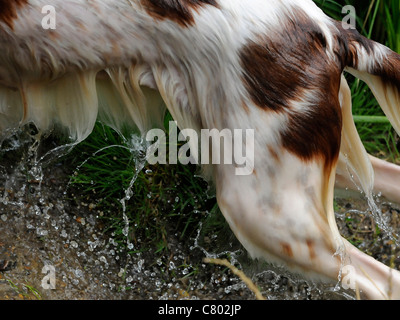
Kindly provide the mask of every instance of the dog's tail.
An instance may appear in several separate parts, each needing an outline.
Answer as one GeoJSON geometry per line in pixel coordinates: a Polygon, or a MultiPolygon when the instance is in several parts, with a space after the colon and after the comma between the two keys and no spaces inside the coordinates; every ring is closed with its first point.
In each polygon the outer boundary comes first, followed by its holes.
{"type": "Polygon", "coordinates": [[[400,55],[391,50],[387,47],[383,45],[363,37],[359,35],[355,37],[356,32],[350,32],[349,51],[351,60],[347,65],[346,71],[367,83],[387,117],[397,132],[400,133],[400,55]]]}
{"type": "MultiPolygon", "coordinates": [[[[347,30],[341,29],[341,49],[339,56],[344,59],[343,63],[345,70],[359,79],[367,83],[385,114],[398,134],[400,134],[400,55],[391,50],[385,46],[362,36],[355,30],[347,30]]],[[[342,164],[346,162],[346,169],[352,175],[356,175],[363,190],[367,195],[371,195],[374,186],[373,171],[369,158],[356,131],[354,124],[348,121],[351,117],[351,100],[349,90],[346,83],[342,81],[341,92],[342,107],[343,113],[350,113],[344,116],[343,133],[341,152],[341,156],[342,164]]]]}

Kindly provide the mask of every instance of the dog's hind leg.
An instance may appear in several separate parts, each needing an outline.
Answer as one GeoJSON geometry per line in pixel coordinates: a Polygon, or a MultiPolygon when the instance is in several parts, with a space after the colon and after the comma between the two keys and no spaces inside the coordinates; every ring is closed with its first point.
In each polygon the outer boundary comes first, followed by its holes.
{"type": "Polygon", "coordinates": [[[374,169],[375,177],[374,189],[374,193],[380,194],[390,201],[400,205],[400,166],[394,164],[372,156],[370,156],[371,163],[374,169]]]}
{"type": "MultiPolygon", "coordinates": [[[[372,188],[373,194],[381,196],[395,205],[400,205],[400,166],[390,162],[369,155],[368,157],[373,169],[373,184],[372,188]]],[[[350,174],[350,168],[347,163],[346,158],[342,158],[340,162],[341,169],[338,172],[336,176],[336,187],[339,189],[348,189],[356,191],[364,191],[359,183],[358,177],[350,174]]]]}

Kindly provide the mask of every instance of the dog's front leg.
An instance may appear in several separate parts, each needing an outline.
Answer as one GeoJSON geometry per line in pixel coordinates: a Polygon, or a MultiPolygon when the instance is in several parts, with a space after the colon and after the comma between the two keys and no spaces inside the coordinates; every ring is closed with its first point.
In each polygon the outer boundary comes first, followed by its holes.
{"type": "Polygon", "coordinates": [[[252,175],[242,176],[235,175],[235,168],[221,164],[216,171],[217,198],[221,210],[235,234],[253,258],[262,258],[272,261],[282,262],[291,269],[319,279],[327,279],[334,284],[343,280],[344,287],[362,291],[362,296],[371,299],[398,299],[400,295],[400,273],[382,264],[353,246],[339,235],[333,216],[333,210],[330,206],[333,188],[325,179],[318,162],[306,164],[288,153],[282,154],[278,162],[268,164],[264,162],[264,166],[255,170],[252,175]]]}

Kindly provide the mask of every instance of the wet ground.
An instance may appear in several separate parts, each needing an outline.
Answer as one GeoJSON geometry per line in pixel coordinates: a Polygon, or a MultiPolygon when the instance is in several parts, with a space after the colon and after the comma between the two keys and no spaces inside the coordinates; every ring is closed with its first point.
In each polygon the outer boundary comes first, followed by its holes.
{"type": "MultiPolygon", "coordinates": [[[[203,263],[205,257],[229,258],[234,265],[245,272],[260,289],[263,296],[268,299],[309,300],[355,299],[354,293],[342,289],[334,290],[335,284],[324,284],[308,281],[281,268],[264,263],[251,260],[232,234],[228,232],[221,238],[202,232],[200,225],[198,234],[185,242],[179,241],[179,235],[171,233],[168,240],[171,248],[166,255],[155,254],[156,250],[136,253],[129,255],[119,247],[112,234],[105,232],[104,222],[94,204],[89,201],[83,202],[74,197],[74,189],[65,187],[69,184],[69,176],[60,164],[56,163],[38,172],[39,179],[27,179],[26,169],[17,167],[3,172],[0,193],[0,271],[0,299],[47,299],[51,300],[100,299],[115,300],[136,299],[185,299],[252,300],[256,297],[241,280],[224,267],[203,263]]],[[[366,201],[341,197],[337,202],[337,220],[342,233],[361,248],[385,263],[398,268],[400,264],[400,249],[378,229],[368,210],[366,201]]],[[[395,230],[400,230],[400,218],[398,210],[385,203],[378,203],[384,215],[388,216],[395,230]]]]}

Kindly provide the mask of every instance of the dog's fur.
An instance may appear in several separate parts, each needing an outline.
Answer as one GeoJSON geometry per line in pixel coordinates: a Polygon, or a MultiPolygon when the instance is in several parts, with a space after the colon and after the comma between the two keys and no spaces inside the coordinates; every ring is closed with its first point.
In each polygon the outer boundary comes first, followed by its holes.
{"type": "MultiPolygon", "coordinates": [[[[219,206],[235,234],[252,256],[280,261],[297,270],[337,281],[343,265],[353,265],[358,286],[369,298],[400,298],[400,274],[360,252],[339,235],[333,211],[333,193],[337,165],[342,186],[356,181],[368,196],[375,190],[385,188],[385,183],[374,184],[373,164],[377,169],[377,177],[384,176],[387,166],[375,159],[371,162],[363,147],[352,122],[350,91],[342,73],[347,71],[367,82],[396,130],[400,133],[400,56],[383,46],[365,38],[324,15],[311,0],[61,0],[51,1],[56,10],[56,29],[43,30],[41,23],[44,16],[41,9],[49,3],[45,0],[2,0],[0,4],[0,126],[1,132],[32,122],[43,132],[57,125],[67,128],[72,138],[80,142],[89,134],[98,118],[117,129],[139,130],[143,135],[150,129],[161,124],[166,106],[181,128],[204,129],[255,129],[254,173],[249,176],[235,176],[235,165],[210,165],[204,168],[207,175],[215,181],[219,206]]],[[[388,189],[386,193],[396,199],[397,194],[388,189]]]]}

